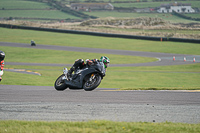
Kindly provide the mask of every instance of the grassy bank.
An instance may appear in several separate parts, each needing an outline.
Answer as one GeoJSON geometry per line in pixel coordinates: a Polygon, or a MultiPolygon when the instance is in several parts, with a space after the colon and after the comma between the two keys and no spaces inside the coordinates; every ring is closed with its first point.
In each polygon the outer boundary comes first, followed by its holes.
{"type": "Polygon", "coordinates": [[[26,43],[30,44],[30,41],[33,40],[38,44],[58,45],[63,46],[85,47],[94,48],[114,49],[125,50],[140,51],[155,52],[170,53],[185,54],[189,54],[200,55],[199,50],[200,52],[200,45],[190,43],[176,42],[167,42],[151,41],[132,39],[112,38],[106,37],[90,36],[86,35],[68,34],[58,33],[46,32],[38,31],[24,30],[12,29],[0,28],[0,41],[3,42],[11,42],[22,43],[26,43]],[[101,41],[96,41],[99,40],[101,41]]]}
{"type": "MultiPolygon", "coordinates": [[[[138,89],[145,90],[149,89],[153,90],[157,89],[161,89],[184,90],[188,90],[186,89],[193,90],[200,89],[200,85],[199,81],[200,77],[200,64],[193,64],[189,65],[169,66],[147,67],[109,67],[107,70],[106,77],[102,81],[99,87],[102,88],[110,88],[133,89],[138,89]]],[[[5,71],[3,77],[1,84],[12,85],[24,85],[45,86],[53,86],[55,81],[58,76],[62,74],[62,70],[64,66],[62,67],[57,67],[35,66],[14,66],[6,65],[6,68],[23,69],[41,73],[42,76],[26,74],[5,71]]]]}
{"type": "Polygon", "coordinates": [[[139,123],[131,122],[120,122],[102,121],[98,121],[78,122],[45,122],[37,121],[39,122],[17,121],[0,121],[0,132],[4,132],[15,133],[19,132],[22,133],[28,133],[26,132],[36,133],[40,132],[45,133],[52,133],[56,132],[63,133],[69,132],[78,133],[104,133],[102,132],[109,133],[134,133],[132,132],[138,133],[142,133],[146,132],[151,133],[161,133],[159,132],[166,133],[170,132],[177,133],[199,133],[200,131],[200,124],[191,124],[175,123],[167,122],[161,123],[157,123],[137,122],[139,123]]]}
{"type": "MultiPolygon", "coordinates": [[[[92,36],[81,35],[44,32],[25,30],[10,29],[0,28],[0,42],[30,43],[30,40],[34,39],[38,45],[43,44],[65,46],[83,47],[112,49],[129,50],[138,51],[159,52],[170,53],[193,54],[199,55],[200,45],[196,44],[188,43],[166,42],[147,41],[143,40],[128,39],[112,38],[92,36]],[[100,40],[102,41],[95,41],[100,40]]],[[[106,88],[115,88],[138,89],[177,89],[199,89],[200,85],[199,81],[200,77],[200,66],[199,62],[194,64],[186,65],[171,66],[137,67],[108,67],[106,75],[99,87],[106,88]]],[[[44,63],[73,64],[77,58],[81,58],[85,59],[90,58],[98,58],[103,54],[95,53],[73,52],[67,51],[47,50],[23,48],[18,48],[2,46],[0,47],[6,54],[5,62],[16,62],[39,63],[44,63]]],[[[62,72],[63,67],[31,66],[13,66],[4,64],[6,68],[23,69],[41,73],[42,76],[33,75],[11,72],[5,71],[1,84],[12,85],[27,85],[52,86],[57,78],[62,72]]],[[[106,54],[110,59],[112,64],[121,64],[140,63],[156,61],[158,59],[152,58],[129,56],[106,54]]]]}
{"type": "MultiPolygon", "coordinates": [[[[75,52],[71,51],[53,50],[37,49],[25,48],[9,47],[1,46],[1,50],[6,52],[6,61],[9,62],[22,62],[33,63],[37,63],[64,64],[73,64],[75,60],[80,58],[87,59],[99,58],[103,55],[106,55],[104,54],[99,53],[75,52]]],[[[115,55],[109,54],[105,54],[112,60],[112,64],[121,64],[136,63],[140,63],[157,61],[159,59],[146,57],[133,56],[115,55]]]]}
{"type": "Polygon", "coordinates": [[[156,13],[134,13],[130,12],[132,13],[124,12],[113,12],[115,11],[111,12],[106,11],[104,12],[86,12],[86,14],[96,16],[100,18],[112,17],[119,18],[129,18],[144,17],[156,17],[161,18],[167,21],[170,21],[172,23],[190,23],[194,22],[198,23],[199,22],[185,19],[175,16],[174,16],[169,13],[164,14],[156,13]]]}

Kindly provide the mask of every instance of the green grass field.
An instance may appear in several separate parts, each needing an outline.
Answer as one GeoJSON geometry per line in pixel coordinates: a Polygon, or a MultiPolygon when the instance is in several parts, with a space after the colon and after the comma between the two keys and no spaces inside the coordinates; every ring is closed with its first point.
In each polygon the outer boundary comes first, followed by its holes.
{"type": "MultiPolygon", "coordinates": [[[[160,42],[139,40],[129,39],[111,38],[81,35],[43,32],[26,30],[10,29],[0,28],[0,42],[7,42],[26,43],[30,46],[30,40],[36,40],[37,45],[42,44],[66,46],[116,49],[129,50],[146,51],[189,54],[195,54],[199,55],[200,45],[189,43],[165,42],[160,42]]],[[[180,90],[187,89],[191,90],[200,89],[200,85],[199,81],[200,77],[200,63],[194,63],[196,64],[174,66],[140,67],[108,67],[106,75],[99,87],[104,88],[138,89],[169,89],[180,90]]],[[[77,122],[55,122],[33,121],[24,121],[0,120],[0,132],[5,132],[14,133],[18,132],[23,133],[29,132],[36,133],[40,132],[45,133],[59,132],[87,133],[134,133],[132,132],[142,133],[146,132],[151,133],[179,132],[184,133],[199,133],[200,129],[200,124],[195,124],[173,123],[168,122],[160,123],[134,122],[121,122],[103,121],[95,120],[97,121],[77,122]]],[[[4,71],[3,79],[0,84],[9,85],[23,85],[46,86],[53,86],[56,79],[62,72],[63,67],[32,66],[6,65],[6,61],[13,62],[58,63],[67,64],[73,63],[76,58],[98,58],[103,54],[92,53],[70,52],[65,51],[47,50],[8,47],[6,46],[1,46],[0,49],[6,53],[5,64],[5,69],[23,69],[41,73],[41,76],[4,71]]],[[[157,59],[149,58],[126,56],[114,55],[108,54],[111,60],[111,64],[132,63],[154,61],[157,59]]]]}
{"type": "Polygon", "coordinates": [[[158,17],[163,19],[167,21],[170,21],[172,23],[190,23],[194,22],[198,23],[198,21],[193,21],[177,17],[178,16],[174,16],[168,13],[164,14],[156,13],[134,13],[118,12],[110,12],[106,11],[108,12],[85,12],[86,14],[96,16],[100,18],[112,17],[117,18],[130,18],[145,17],[158,17]]]}
{"type": "MultiPolygon", "coordinates": [[[[72,64],[74,63],[74,59],[77,59],[81,57],[85,59],[90,58],[97,58],[101,57],[102,54],[98,53],[91,53],[81,52],[63,51],[50,50],[38,49],[22,48],[4,47],[3,46],[0,48],[8,54],[7,59],[8,62],[18,62],[37,63],[48,63],[53,64],[53,63],[57,64],[61,64],[65,63],[72,64]],[[67,61],[68,62],[63,62],[63,61],[67,61]],[[73,57],[73,58],[70,57],[74,56],[73,57]]],[[[114,65],[115,64],[127,64],[128,62],[131,63],[140,63],[157,61],[157,59],[155,58],[142,57],[130,56],[117,55],[105,54],[111,58],[114,65]]]]}
{"type": "Polygon", "coordinates": [[[4,10],[0,10],[0,16],[3,17],[18,17],[33,18],[41,18],[56,19],[80,19],[77,17],[73,16],[69,14],[64,13],[57,10],[25,10],[27,11],[21,10],[10,10],[8,11],[4,10]]]}
{"type": "Polygon", "coordinates": [[[17,0],[1,0],[0,9],[4,8],[5,9],[43,9],[50,8],[50,6],[49,6],[45,3],[37,2],[33,1],[17,0]]]}
{"type": "MultiPolygon", "coordinates": [[[[200,89],[200,85],[199,81],[200,75],[200,63],[196,64],[176,66],[150,67],[109,67],[107,70],[106,77],[102,81],[99,87],[102,88],[110,88],[133,89],[137,90],[139,89],[144,90],[151,89],[184,90],[195,90],[200,89]]],[[[63,67],[57,67],[35,66],[16,66],[6,65],[6,69],[7,68],[23,69],[41,73],[41,76],[25,74],[18,73],[5,71],[1,84],[22,85],[46,86],[53,86],[55,81],[60,74],[61,76],[63,67]]]]}
{"type": "Polygon", "coordinates": [[[4,10],[0,10],[0,17],[20,17],[31,18],[35,18],[36,21],[38,17],[39,18],[54,19],[80,19],[80,18],[63,12],[59,10],[48,10],[52,8],[51,6],[47,5],[47,3],[37,2],[33,1],[17,0],[1,0],[0,9],[3,9],[4,7],[4,10]],[[13,10],[10,10],[11,9],[13,10]]]}
{"type": "MultiPolygon", "coordinates": [[[[39,18],[60,19],[79,19],[81,18],[65,13],[64,13],[59,10],[45,10],[53,7],[50,6],[45,3],[32,1],[18,0],[1,0],[1,2],[0,9],[6,9],[4,10],[0,10],[0,18],[1,17],[18,17],[35,18],[39,18]],[[8,9],[15,9],[13,10],[6,10],[8,9]],[[33,10],[36,9],[38,10],[33,10]]],[[[104,11],[106,12],[83,12],[85,13],[92,16],[103,17],[111,17],[122,18],[126,17],[130,18],[146,16],[149,17],[159,17],[167,21],[169,21],[173,23],[178,23],[182,22],[187,23],[196,22],[198,21],[192,21],[176,17],[177,16],[172,16],[171,14],[147,13],[134,13],[118,12],[112,11],[114,12],[108,12],[104,11]]],[[[139,8],[152,7],[156,7],[160,6],[160,4],[176,2],[174,0],[167,2],[152,2],[152,0],[148,0],[148,2],[125,3],[111,3],[116,7],[135,7],[139,8]]],[[[180,1],[178,2],[185,3],[190,3],[195,7],[200,8],[200,2],[196,1],[180,1]]],[[[66,1],[61,1],[66,4],[70,4],[66,1]]],[[[84,1],[80,0],[79,2],[83,2],[84,1]]],[[[198,16],[200,14],[198,14],[194,16],[198,16]]],[[[137,0],[133,0],[131,1],[135,1],[137,0]]]]}
{"type": "MultiPolygon", "coordinates": [[[[92,36],[69,34],[45,32],[0,28],[0,42],[10,42],[27,43],[29,44],[31,39],[34,39],[38,45],[41,44],[68,46],[82,47],[115,49],[139,51],[160,52],[170,53],[193,54],[199,55],[200,45],[189,43],[167,42],[148,41],[131,39],[112,38],[92,36]],[[100,41],[94,41],[96,40],[102,40],[100,41]]],[[[147,89],[151,88],[164,89],[199,89],[200,85],[199,81],[200,77],[200,63],[194,63],[196,64],[173,66],[142,67],[109,67],[107,70],[106,76],[99,87],[105,88],[138,89],[147,89]]],[[[50,50],[46,50],[22,48],[17,48],[1,46],[1,50],[5,51],[6,55],[5,61],[12,62],[46,63],[73,64],[77,58],[81,58],[85,59],[90,58],[98,58],[103,54],[91,53],[73,52],[50,50]]],[[[10,72],[6,71],[3,76],[2,84],[32,85],[49,86],[53,86],[55,80],[62,72],[63,67],[29,66],[13,66],[7,65],[4,67],[8,68],[25,69],[41,73],[42,76],[32,75],[10,72]]],[[[116,55],[106,54],[111,60],[111,64],[121,64],[136,63],[156,61],[157,59],[153,58],[149,58],[129,56],[116,55]]]]}
{"type": "Polygon", "coordinates": [[[188,16],[194,18],[200,18],[200,14],[185,14],[183,15],[188,16]]]}
{"type": "MultiPolygon", "coordinates": [[[[37,44],[81,47],[114,49],[140,51],[169,53],[188,54],[200,55],[200,44],[170,42],[160,42],[139,40],[129,39],[111,38],[81,35],[43,32],[24,30],[0,28],[0,42],[8,42],[25,43],[30,44],[30,40],[34,40],[37,44]]],[[[104,88],[137,89],[165,89],[180,90],[187,89],[191,90],[200,89],[200,62],[188,65],[166,66],[142,67],[108,67],[106,75],[99,87],[104,88]]],[[[48,133],[57,132],[62,133],[66,132],[81,133],[134,133],[132,132],[141,133],[163,133],[167,132],[174,133],[200,133],[200,124],[195,124],[173,123],[168,122],[160,123],[134,122],[122,122],[98,121],[100,120],[83,122],[54,122],[32,121],[24,121],[0,120],[0,133],[6,132],[13,133],[25,133],[29,132],[34,133],[48,133]]],[[[17,48],[1,46],[0,49],[6,53],[5,64],[5,69],[23,69],[41,73],[41,76],[4,71],[3,79],[0,85],[23,85],[46,86],[52,86],[57,78],[62,72],[63,67],[32,66],[10,65],[6,65],[6,62],[21,62],[71,64],[78,58],[99,58],[102,54],[93,53],[75,52],[21,48],[17,48]]],[[[6,12],[0,9],[0,17],[27,17],[48,18],[67,19],[65,18],[76,19],[76,17],[68,15],[56,10],[54,11],[50,11],[42,10],[50,7],[44,3],[21,0],[0,0],[0,8],[11,9],[21,8],[38,9],[42,9],[39,11],[16,11],[7,10],[6,12]]],[[[111,64],[122,64],[147,62],[156,61],[157,59],[153,58],[149,58],[129,56],[116,55],[106,54],[111,60],[111,64]]],[[[91,12],[87,14],[102,17],[132,17],[149,16],[149,14],[123,13],[115,12],[91,12]]],[[[184,20],[168,14],[163,15],[159,14],[153,14],[153,17],[159,17],[172,22],[191,22],[193,21],[184,20]]],[[[136,6],[147,6],[146,5],[138,3],[136,6]]],[[[154,6],[161,3],[151,3],[150,5],[154,6]]],[[[126,3],[123,7],[130,7],[126,3]]],[[[137,0],[129,0],[133,2],[137,0]]],[[[200,3],[196,3],[197,7],[200,3]]],[[[124,1],[122,0],[114,0],[117,1],[124,1]]],[[[104,0],[108,2],[111,0],[104,0]]],[[[152,0],[148,0],[150,3],[152,0]]]]}
{"type": "Polygon", "coordinates": [[[154,7],[158,7],[162,4],[167,4],[176,2],[181,3],[191,3],[191,6],[194,7],[200,7],[200,2],[198,1],[179,1],[173,0],[175,1],[171,0],[173,1],[169,1],[155,2],[150,1],[146,2],[142,2],[130,3],[115,3],[113,4],[115,8],[116,7],[132,7],[141,8],[154,7]]]}
{"type": "Polygon", "coordinates": [[[167,122],[161,123],[157,123],[137,122],[139,123],[133,122],[120,122],[102,121],[98,121],[78,122],[42,122],[14,121],[0,121],[0,132],[2,133],[6,132],[13,133],[21,132],[19,133],[25,133],[29,132],[34,133],[64,133],[68,132],[71,133],[162,133],[169,133],[167,132],[174,133],[199,133],[200,131],[200,124],[189,124],[173,123],[167,122]]]}
{"type": "Polygon", "coordinates": [[[85,35],[65,34],[59,33],[45,32],[41,32],[28,30],[8,29],[4,28],[0,28],[0,41],[5,42],[27,43],[30,44],[30,41],[34,39],[37,44],[68,46],[80,47],[99,48],[113,49],[126,50],[138,51],[155,52],[169,53],[184,54],[189,54],[200,55],[199,50],[200,52],[200,45],[194,44],[194,43],[172,42],[147,41],[145,40],[130,39],[114,38],[105,37],[89,36],[85,35]],[[100,41],[95,41],[97,40],[102,40],[100,41]]]}

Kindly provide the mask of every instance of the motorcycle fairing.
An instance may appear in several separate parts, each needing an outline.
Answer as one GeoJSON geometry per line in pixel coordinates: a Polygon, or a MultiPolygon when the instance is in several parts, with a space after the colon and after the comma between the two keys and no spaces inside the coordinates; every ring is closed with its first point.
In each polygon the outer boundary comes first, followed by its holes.
{"type": "Polygon", "coordinates": [[[92,67],[88,69],[89,68],[87,68],[80,70],[79,70],[73,75],[73,79],[74,77],[75,79],[70,81],[66,80],[65,79],[65,83],[69,86],[70,89],[76,88],[77,89],[82,89],[83,87],[84,79],[86,75],[93,73],[100,73],[99,71],[94,68],[96,67],[92,67]]]}

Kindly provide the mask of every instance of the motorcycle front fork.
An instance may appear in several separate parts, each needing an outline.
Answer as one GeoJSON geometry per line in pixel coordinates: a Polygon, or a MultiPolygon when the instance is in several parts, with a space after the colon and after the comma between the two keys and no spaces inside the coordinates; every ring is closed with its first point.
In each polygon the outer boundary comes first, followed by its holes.
{"type": "Polygon", "coordinates": [[[62,81],[63,80],[67,79],[68,80],[67,74],[68,72],[67,68],[63,68],[63,74],[66,75],[62,77],[62,81]]]}
{"type": "Polygon", "coordinates": [[[91,82],[95,77],[94,73],[93,75],[92,73],[91,76],[89,80],[91,82]]]}

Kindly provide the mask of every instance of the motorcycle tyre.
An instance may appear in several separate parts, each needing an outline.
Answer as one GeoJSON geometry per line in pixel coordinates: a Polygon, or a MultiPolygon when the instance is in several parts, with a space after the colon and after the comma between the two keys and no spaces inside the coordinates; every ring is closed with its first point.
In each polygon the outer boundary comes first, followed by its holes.
{"type": "Polygon", "coordinates": [[[64,90],[68,87],[65,83],[64,81],[60,86],[57,85],[57,81],[58,83],[62,76],[63,78],[64,74],[61,75],[57,78],[57,79],[54,84],[55,89],[58,91],[63,91],[64,90]]]}
{"type": "Polygon", "coordinates": [[[98,82],[97,80],[96,84],[89,88],[86,88],[85,85],[86,81],[83,85],[83,89],[86,91],[91,91],[98,87],[101,82],[101,77],[98,73],[96,76],[98,76],[98,82]]]}

